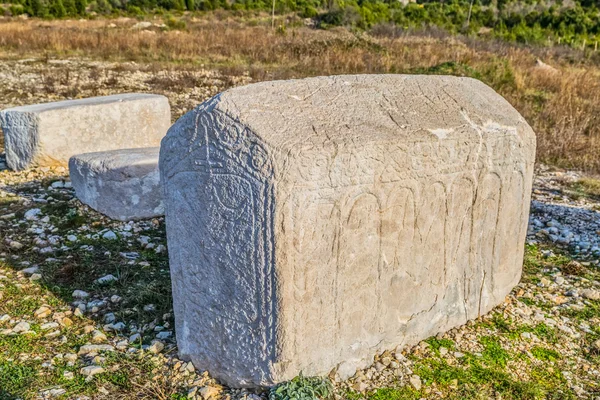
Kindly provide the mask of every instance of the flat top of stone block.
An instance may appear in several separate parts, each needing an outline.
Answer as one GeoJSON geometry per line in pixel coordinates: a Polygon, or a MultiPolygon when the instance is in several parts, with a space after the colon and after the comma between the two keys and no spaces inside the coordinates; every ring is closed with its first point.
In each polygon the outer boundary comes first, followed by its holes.
{"type": "Polygon", "coordinates": [[[123,149],[108,151],[87,153],[78,155],[71,157],[69,164],[85,164],[88,168],[97,172],[103,172],[115,170],[128,170],[135,169],[142,173],[153,170],[158,168],[159,147],[144,148],[123,149]]]}
{"type": "Polygon", "coordinates": [[[434,135],[441,139],[464,127],[470,130],[502,131],[513,130],[520,124],[530,130],[526,122],[512,106],[492,89],[480,81],[470,78],[428,75],[342,75],[294,80],[264,82],[227,90],[201,106],[207,111],[218,111],[246,126],[257,134],[268,144],[282,150],[300,141],[317,138],[335,142],[339,140],[351,140],[357,144],[383,139],[396,140],[403,136],[408,139],[416,133],[424,133],[434,135]]]}
{"type": "Polygon", "coordinates": [[[69,100],[54,102],[44,103],[15,107],[2,110],[3,113],[8,112],[16,112],[37,113],[76,107],[103,105],[113,103],[133,101],[145,99],[160,98],[166,99],[165,96],[155,94],[139,93],[127,93],[114,95],[93,97],[81,99],[69,100]]]}

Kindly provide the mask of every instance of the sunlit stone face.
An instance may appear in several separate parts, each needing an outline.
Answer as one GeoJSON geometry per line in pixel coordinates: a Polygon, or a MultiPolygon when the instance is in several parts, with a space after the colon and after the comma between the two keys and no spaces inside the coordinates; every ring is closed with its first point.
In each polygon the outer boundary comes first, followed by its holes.
{"type": "Polygon", "coordinates": [[[535,149],[535,134],[518,113],[488,86],[471,79],[432,76],[362,75],[261,83],[224,92],[184,116],[172,127],[162,144],[160,166],[165,192],[167,227],[179,349],[182,355],[232,386],[267,385],[299,375],[328,374],[334,367],[343,378],[369,363],[376,352],[414,343],[485,313],[502,300],[520,278],[535,149]]]}

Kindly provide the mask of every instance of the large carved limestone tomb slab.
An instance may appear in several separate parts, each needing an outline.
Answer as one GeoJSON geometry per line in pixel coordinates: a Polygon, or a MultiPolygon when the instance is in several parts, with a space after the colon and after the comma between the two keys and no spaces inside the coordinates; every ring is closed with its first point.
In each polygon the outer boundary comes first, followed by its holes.
{"type": "Polygon", "coordinates": [[[45,166],[66,164],[71,156],[78,154],[127,148],[137,148],[158,146],[171,124],[169,103],[167,98],[161,95],[131,93],[22,106],[3,110],[0,114],[0,121],[5,139],[6,160],[8,167],[14,170],[21,170],[34,165],[45,166]]]}
{"type": "Polygon", "coordinates": [[[409,345],[473,319],[500,303],[520,278],[529,207],[535,148],[535,133],[511,105],[482,82],[467,78],[434,76],[368,75],[324,77],[254,84],[221,93],[180,118],[162,141],[159,165],[163,182],[178,345],[181,356],[232,386],[269,385],[298,375],[325,375],[335,368],[342,378],[373,362],[373,355],[381,350],[409,345]]]}

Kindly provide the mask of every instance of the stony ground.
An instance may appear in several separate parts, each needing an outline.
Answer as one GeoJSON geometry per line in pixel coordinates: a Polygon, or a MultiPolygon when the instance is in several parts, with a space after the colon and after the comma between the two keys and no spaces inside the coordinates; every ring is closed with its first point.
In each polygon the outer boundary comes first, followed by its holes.
{"type": "MultiPolygon", "coordinates": [[[[67,399],[268,399],[269,392],[238,391],[223,387],[204,372],[176,358],[164,222],[158,219],[133,223],[115,223],[89,209],[75,199],[65,169],[35,169],[17,173],[5,170],[0,156],[0,399],[62,398],[67,399]]],[[[271,393],[271,399],[295,398],[289,394],[304,392],[329,393],[337,399],[419,399],[454,398],[537,399],[600,398],[600,181],[576,173],[541,168],[537,169],[523,279],[502,304],[487,315],[451,332],[424,341],[414,348],[387,352],[376,357],[373,366],[342,383],[333,376],[313,380],[301,378],[283,385],[271,393]]],[[[152,91],[169,96],[175,118],[206,98],[230,86],[250,81],[247,76],[228,76],[200,68],[192,70],[158,70],[152,66],[85,61],[38,60],[0,61],[0,108],[43,101],[133,91],[152,91]]]]}
{"type": "MultiPolygon", "coordinates": [[[[0,398],[62,398],[251,399],[266,398],[268,394],[225,389],[203,372],[176,358],[163,219],[129,223],[115,223],[89,209],[75,199],[64,169],[36,169],[23,172],[0,171],[0,398]]],[[[597,264],[600,182],[571,173],[540,170],[537,174],[523,280],[495,311],[467,325],[423,342],[411,349],[378,355],[373,366],[345,382],[335,381],[334,397],[342,399],[467,398],[600,398],[600,274],[597,264]]],[[[299,381],[297,387],[315,383],[299,381]]]]}

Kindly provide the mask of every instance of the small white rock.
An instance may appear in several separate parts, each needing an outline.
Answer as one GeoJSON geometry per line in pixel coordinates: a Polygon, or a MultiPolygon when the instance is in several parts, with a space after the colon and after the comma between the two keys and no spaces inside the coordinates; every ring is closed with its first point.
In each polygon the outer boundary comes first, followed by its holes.
{"type": "Polygon", "coordinates": [[[20,322],[12,328],[12,331],[16,333],[25,332],[29,331],[30,329],[30,324],[24,321],[20,322]]]}
{"type": "Polygon", "coordinates": [[[99,278],[94,282],[101,284],[104,284],[119,280],[116,277],[111,274],[109,274],[99,278]]]}
{"type": "Polygon", "coordinates": [[[95,330],[92,334],[92,339],[91,339],[93,343],[101,343],[107,341],[107,336],[103,333],[101,331],[95,330]]]}
{"type": "Polygon", "coordinates": [[[108,313],[104,315],[104,322],[108,324],[110,324],[116,321],[116,316],[113,314],[115,313],[108,313]]]}
{"type": "Polygon", "coordinates": [[[155,340],[154,340],[150,346],[149,345],[148,351],[155,354],[162,352],[165,346],[161,341],[155,340]]]}
{"type": "Polygon", "coordinates": [[[135,333],[129,337],[129,342],[131,343],[135,343],[141,340],[141,335],[139,333],[135,333]]]}
{"type": "Polygon", "coordinates": [[[157,339],[164,340],[169,338],[172,336],[172,332],[170,331],[161,331],[163,332],[159,332],[156,336],[157,339]]]}
{"type": "Polygon", "coordinates": [[[59,324],[56,322],[47,322],[49,323],[42,324],[40,327],[41,330],[46,330],[55,329],[59,327],[59,324]]]}
{"type": "Polygon", "coordinates": [[[117,295],[112,295],[110,299],[111,302],[114,303],[119,303],[122,299],[123,298],[117,295]]]}
{"type": "Polygon", "coordinates": [[[143,307],[143,310],[146,312],[151,312],[156,310],[156,308],[154,304],[148,304],[143,307]]]}
{"type": "Polygon", "coordinates": [[[25,219],[30,221],[35,220],[37,220],[39,215],[41,214],[41,210],[39,208],[35,208],[27,211],[24,215],[25,219]]]}
{"type": "Polygon", "coordinates": [[[105,371],[102,367],[93,365],[91,366],[85,367],[80,370],[80,373],[85,376],[92,376],[103,373],[105,371]]]}
{"type": "Polygon", "coordinates": [[[409,380],[411,384],[416,390],[420,390],[422,386],[421,378],[417,375],[412,375],[409,380]]]}
{"type": "Polygon", "coordinates": [[[108,230],[110,231],[105,232],[102,236],[104,239],[109,240],[116,240],[117,238],[117,236],[115,232],[108,230]]]}
{"type": "Polygon", "coordinates": [[[73,290],[72,296],[73,298],[82,299],[89,297],[89,293],[86,292],[82,290],[75,290],[74,292],[73,290]]]}
{"type": "Polygon", "coordinates": [[[39,271],[39,267],[37,266],[33,266],[28,268],[27,268],[20,271],[22,273],[26,276],[31,276],[31,275],[36,273],[39,271]]]}

